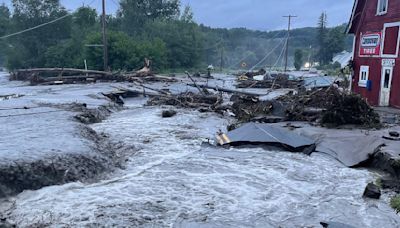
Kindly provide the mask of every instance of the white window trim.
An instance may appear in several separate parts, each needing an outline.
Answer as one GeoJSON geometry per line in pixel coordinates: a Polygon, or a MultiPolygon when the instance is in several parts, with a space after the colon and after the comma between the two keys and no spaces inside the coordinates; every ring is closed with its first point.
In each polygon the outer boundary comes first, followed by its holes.
{"type": "Polygon", "coordinates": [[[367,82],[369,79],[369,66],[361,65],[363,66],[360,66],[359,76],[359,80],[358,85],[360,87],[367,87],[367,82]],[[366,79],[364,80],[362,80],[362,73],[365,72],[366,74],[366,79]]]}
{"type": "Polygon", "coordinates": [[[388,0],[378,0],[377,3],[377,8],[376,15],[379,16],[387,14],[388,10],[389,3],[388,0]],[[381,12],[379,11],[380,9],[380,5],[381,1],[386,1],[386,10],[381,12]]]}
{"type": "Polygon", "coordinates": [[[381,57],[386,58],[397,58],[399,55],[400,36],[400,22],[395,22],[393,23],[385,23],[384,25],[382,38],[381,53],[381,57]],[[399,27],[398,37],[397,44],[396,54],[394,55],[386,54],[382,53],[384,52],[385,44],[386,29],[392,27],[399,27]]]}

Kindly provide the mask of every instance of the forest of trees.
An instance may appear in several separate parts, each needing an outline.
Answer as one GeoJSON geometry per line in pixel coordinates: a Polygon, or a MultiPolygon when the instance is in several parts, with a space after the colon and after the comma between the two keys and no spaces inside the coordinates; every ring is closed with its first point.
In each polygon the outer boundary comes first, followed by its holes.
{"type": "MultiPolygon", "coordinates": [[[[152,66],[158,70],[171,70],[203,68],[211,64],[217,67],[239,69],[244,61],[248,68],[257,64],[258,67],[282,66],[282,61],[276,61],[282,52],[287,34],[285,30],[266,32],[249,30],[244,28],[230,29],[217,29],[198,24],[194,21],[193,13],[189,6],[182,7],[179,0],[121,0],[119,9],[114,16],[107,16],[109,60],[109,67],[113,70],[132,70],[141,67],[144,58],[150,58],[153,62],[152,66]],[[261,61],[269,51],[271,56],[261,61]]],[[[66,67],[83,68],[85,59],[90,69],[103,70],[102,54],[101,17],[92,6],[83,6],[70,13],[60,4],[59,0],[12,0],[12,9],[7,8],[4,4],[0,6],[0,66],[5,65],[8,69],[42,67],[66,67]],[[3,36],[24,30],[59,18],[57,22],[15,36],[4,38],[3,36]]],[[[291,32],[290,64],[294,65],[294,53],[301,51],[301,56],[328,65],[334,53],[344,50],[350,50],[352,39],[345,35],[345,25],[328,28],[326,14],[322,14],[317,27],[296,29],[291,32]]]]}

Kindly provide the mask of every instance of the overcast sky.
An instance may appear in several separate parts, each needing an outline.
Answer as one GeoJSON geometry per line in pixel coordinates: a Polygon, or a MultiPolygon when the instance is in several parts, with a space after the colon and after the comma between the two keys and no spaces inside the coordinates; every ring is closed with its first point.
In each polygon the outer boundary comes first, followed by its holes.
{"type": "MultiPolygon", "coordinates": [[[[181,0],[183,6],[189,4],[192,8],[194,12],[196,22],[215,27],[223,27],[227,28],[240,27],[262,30],[272,30],[283,29],[287,27],[287,20],[281,16],[290,14],[299,16],[293,20],[293,27],[298,27],[315,26],[319,16],[323,11],[327,12],[329,26],[333,26],[348,22],[352,8],[353,0],[181,0]]],[[[88,4],[99,9],[101,8],[101,0],[60,0],[68,9],[74,9],[84,4],[88,4]]],[[[118,0],[106,0],[109,12],[115,12],[118,6],[118,0]]],[[[11,0],[0,0],[2,3],[10,4],[11,0]]]]}

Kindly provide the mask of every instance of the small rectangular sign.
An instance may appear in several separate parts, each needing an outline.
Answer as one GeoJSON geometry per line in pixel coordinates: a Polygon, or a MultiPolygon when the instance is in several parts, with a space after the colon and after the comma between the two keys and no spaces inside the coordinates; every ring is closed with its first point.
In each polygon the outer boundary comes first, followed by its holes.
{"type": "Polygon", "coordinates": [[[381,51],[381,42],[382,32],[377,32],[373,33],[369,32],[361,35],[360,46],[360,56],[379,56],[381,51]]]}
{"type": "Polygon", "coordinates": [[[395,61],[397,60],[393,59],[382,59],[382,66],[387,67],[391,67],[395,66],[395,61]]]}

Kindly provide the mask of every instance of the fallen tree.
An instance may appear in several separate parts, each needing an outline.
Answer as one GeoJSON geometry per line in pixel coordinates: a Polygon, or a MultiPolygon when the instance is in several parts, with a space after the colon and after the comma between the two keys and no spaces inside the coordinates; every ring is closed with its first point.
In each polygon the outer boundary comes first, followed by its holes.
{"type": "Polygon", "coordinates": [[[22,69],[12,72],[10,76],[10,80],[30,81],[32,85],[45,84],[43,85],[64,84],[85,83],[89,82],[106,81],[119,81],[117,82],[128,81],[173,81],[172,79],[155,76],[151,70],[150,65],[150,60],[145,59],[145,64],[143,68],[137,71],[129,72],[108,72],[104,71],[90,70],[70,68],[44,68],[22,69]]]}

